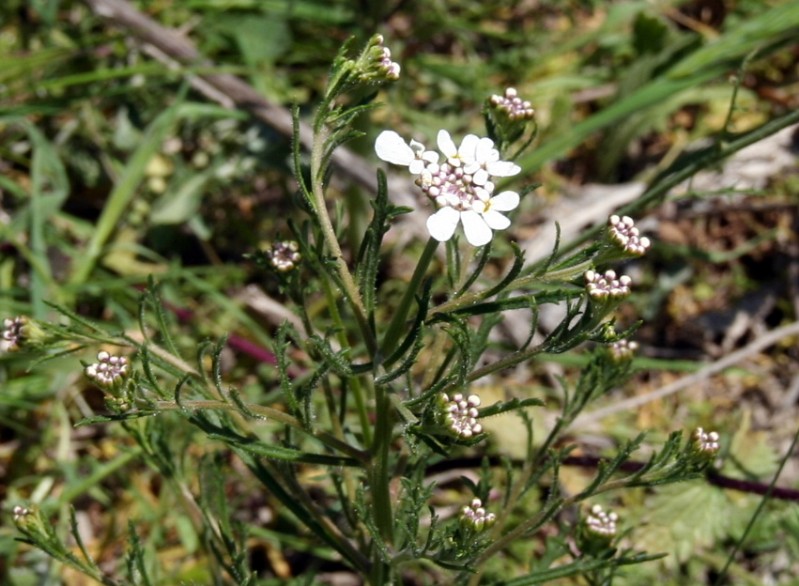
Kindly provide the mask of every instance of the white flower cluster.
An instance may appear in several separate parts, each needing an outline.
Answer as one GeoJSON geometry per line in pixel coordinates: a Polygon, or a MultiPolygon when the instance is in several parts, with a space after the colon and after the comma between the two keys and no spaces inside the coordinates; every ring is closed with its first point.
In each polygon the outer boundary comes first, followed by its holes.
{"type": "Polygon", "coordinates": [[[720,448],[719,440],[720,438],[718,433],[714,431],[709,432],[705,432],[703,428],[699,427],[695,431],[693,436],[697,447],[700,451],[713,456],[720,448]]]}
{"type": "Polygon", "coordinates": [[[18,351],[24,336],[22,330],[28,320],[23,316],[3,319],[3,328],[0,337],[0,352],[13,352],[18,351]]]}
{"type": "Polygon", "coordinates": [[[490,103],[498,109],[504,111],[510,120],[528,120],[533,118],[535,112],[529,101],[523,100],[519,97],[516,88],[508,87],[505,91],[503,96],[497,95],[491,96],[490,103]]]}
{"type": "Polygon", "coordinates": [[[600,273],[590,270],[585,272],[586,289],[591,297],[597,299],[604,299],[610,297],[616,298],[625,296],[630,293],[630,285],[632,280],[628,275],[617,276],[614,270],[608,270],[604,273],[600,273]]]}
{"type": "Polygon", "coordinates": [[[268,253],[268,257],[270,262],[275,269],[281,272],[287,272],[295,268],[301,259],[301,255],[299,252],[299,244],[295,241],[288,240],[286,241],[279,241],[272,243],[271,247],[268,253]]]}
{"type": "Polygon", "coordinates": [[[469,505],[464,506],[461,510],[461,522],[465,525],[479,532],[493,525],[496,520],[495,514],[487,512],[483,506],[480,498],[474,498],[469,505]]]}
{"type": "Polygon", "coordinates": [[[634,220],[628,216],[611,215],[609,219],[609,232],[610,238],[622,248],[626,252],[633,255],[640,256],[644,254],[651,244],[649,238],[640,236],[639,231],[634,224],[634,220]]]}
{"type": "Polygon", "coordinates": [[[619,362],[631,359],[637,350],[639,346],[637,342],[624,339],[611,343],[609,348],[613,360],[619,362]]]}
{"type": "Polygon", "coordinates": [[[617,527],[618,515],[613,512],[605,512],[600,505],[596,504],[591,508],[589,513],[585,520],[588,531],[597,535],[605,537],[614,537],[617,531],[617,527]]]}
{"type": "Polygon", "coordinates": [[[465,137],[460,146],[456,146],[448,132],[440,130],[437,137],[438,149],[445,159],[439,164],[440,154],[426,149],[423,144],[412,140],[409,144],[395,131],[383,131],[376,140],[375,149],[379,158],[392,164],[406,166],[412,174],[417,176],[416,183],[428,197],[436,203],[439,208],[427,221],[427,227],[431,236],[438,241],[447,241],[452,237],[459,223],[462,223],[467,241],[474,246],[482,246],[490,241],[494,230],[505,230],[511,223],[501,212],[513,211],[519,204],[520,198],[517,192],[507,191],[494,195],[493,177],[509,177],[519,173],[522,169],[514,163],[500,160],[500,155],[491,139],[470,134],[465,137]]]}
{"type": "Polygon", "coordinates": [[[85,374],[97,384],[102,387],[112,387],[120,383],[128,373],[128,361],[126,357],[112,355],[105,351],[100,351],[97,356],[98,362],[86,366],[84,370],[85,374]]]}
{"type": "Polygon", "coordinates": [[[479,396],[473,394],[466,397],[462,393],[457,393],[450,397],[446,393],[442,393],[439,398],[443,413],[445,423],[453,434],[459,437],[470,438],[475,435],[480,434],[483,430],[482,426],[476,421],[479,414],[478,409],[481,402],[479,396]]]}

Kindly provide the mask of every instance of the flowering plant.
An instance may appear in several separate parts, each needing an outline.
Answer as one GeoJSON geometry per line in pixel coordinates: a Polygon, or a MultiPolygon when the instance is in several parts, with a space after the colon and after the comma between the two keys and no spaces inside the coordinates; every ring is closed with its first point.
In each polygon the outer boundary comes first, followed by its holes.
{"type": "MultiPolygon", "coordinates": [[[[119,426],[143,460],[167,480],[202,531],[215,583],[257,584],[245,547],[258,522],[242,522],[226,496],[238,488],[230,480],[246,473],[256,492],[268,494],[276,516],[302,526],[297,539],[376,586],[401,583],[406,575],[460,584],[495,583],[522,585],[591,572],[600,584],[620,567],[657,558],[618,540],[622,518],[594,503],[583,525],[569,524],[567,514],[612,491],[682,481],[703,475],[719,448],[719,435],[699,429],[691,440],[676,431],[648,463],[631,472],[623,467],[645,440],[636,437],[605,459],[585,489],[571,495],[560,489],[559,470],[569,457],[567,429],[588,404],[627,381],[637,345],[613,327],[616,309],[632,292],[632,279],[609,266],[644,254],[650,245],[629,216],[611,216],[604,236],[581,248],[562,253],[554,242],[550,259],[529,265],[517,245],[493,247],[493,241],[513,237],[512,222],[524,188],[499,190],[497,182],[525,178],[521,165],[503,158],[509,148],[528,145],[533,108],[512,89],[490,100],[489,136],[467,133],[458,145],[447,130],[438,130],[435,151],[386,129],[378,134],[373,147],[380,160],[408,169],[429,216],[425,223],[429,237],[401,294],[379,276],[385,238],[411,210],[394,205],[384,171],[377,171],[377,191],[367,228],[349,239],[330,187],[332,153],[344,143],[362,137],[353,124],[369,107],[375,88],[398,79],[401,69],[377,34],[355,58],[346,49],[336,58],[327,90],[312,121],[313,145],[308,154],[295,139],[293,157],[302,220],[286,222],[292,238],[274,240],[266,250],[250,255],[265,271],[295,315],[275,328],[266,359],[275,369],[254,395],[225,382],[224,342],[191,344],[172,336],[166,303],[154,278],[142,294],[137,332],[116,334],[61,306],[67,324],[39,323],[20,317],[3,321],[2,350],[10,352],[28,348],[60,355],[91,349],[97,360],[84,365],[85,376],[105,395],[106,411],[79,424],[119,426]],[[562,383],[558,417],[542,439],[533,439],[532,413],[544,403],[538,396],[509,396],[484,402],[479,395],[479,383],[542,357],[588,346],[580,376],[562,383]],[[515,578],[503,574],[501,555],[545,529],[559,538],[548,539],[541,566],[515,578]],[[490,422],[499,415],[516,415],[522,423],[526,458],[498,463],[490,422]],[[204,456],[196,477],[186,474],[185,455],[166,439],[187,434],[186,428],[218,447],[204,456]],[[531,335],[514,346],[494,344],[492,333],[511,310],[527,310],[531,335]],[[473,453],[485,462],[459,479],[456,490],[437,495],[434,473],[473,453]],[[534,342],[539,314],[548,305],[563,309],[558,322],[534,342]],[[543,502],[530,498],[543,486],[549,495],[543,502]],[[461,225],[466,243],[455,237],[461,225]],[[191,349],[197,363],[184,358],[191,349]]],[[[47,504],[32,502],[14,506],[13,516],[24,540],[106,585],[120,584],[113,572],[148,584],[152,561],[132,525],[125,567],[101,568],[83,546],[73,514],[71,530],[78,551],[66,546],[49,521],[47,504]]]]}

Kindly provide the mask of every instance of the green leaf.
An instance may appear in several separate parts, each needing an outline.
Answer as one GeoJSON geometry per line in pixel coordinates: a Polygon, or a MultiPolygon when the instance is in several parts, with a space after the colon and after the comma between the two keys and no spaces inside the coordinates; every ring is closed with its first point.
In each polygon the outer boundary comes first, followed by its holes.
{"type": "Polygon", "coordinates": [[[488,417],[511,411],[517,410],[522,408],[538,406],[544,406],[545,402],[536,398],[532,398],[522,399],[514,398],[510,400],[498,402],[488,407],[479,410],[479,417],[488,417]]]}
{"type": "Polygon", "coordinates": [[[327,466],[337,466],[360,467],[361,463],[353,458],[305,452],[292,448],[265,443],[255,439],[249,440],[238,439],[227,435],[209,433],[208,437],[233,445],[254,455],[273,460],[279,460],[299,464],[315,464],[327,466]]]}
{"type": "Polygon", "coordinates": [[[700,481],[695,481],[659,487],[655,495],[649,498],[646,506],[635,523],[636,529],[636,545],[643,548],[669,553],[666,563],[672,566],[683,562],[696,555],[698,551],[712,547],[716,542],[727,534],[731,517],[741,517],[748,519],[751,515],[754,506],[741,506],[741,502],[732,502],[723,491],[700,481]]]}

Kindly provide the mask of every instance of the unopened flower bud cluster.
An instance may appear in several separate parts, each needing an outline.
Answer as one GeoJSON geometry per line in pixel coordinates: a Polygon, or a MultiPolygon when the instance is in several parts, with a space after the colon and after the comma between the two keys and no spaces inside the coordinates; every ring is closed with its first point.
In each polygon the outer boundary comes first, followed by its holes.
{"type": "Polygon", "coordinates": [[[624,339],[618,340],[610,344],[609,349],[612,357],[614,361],[619,362],[629,360],[633,357],[639,346],[637,342],[624,339]]]}
{"type": "Polygon", "coordinates": [[[27,323],[27,319],[23,316],[3,319],[3,328],[0,337],[0,351],[5,352],[14,352],[19,350],[24,338],[23,328],[27,323]]]}
{"type": "MultiPolygon", "coordinates": [[[[401,67],[398,63],[391,60],[391,51],[386,47],[382,45],[382,54],[380,60],[380,65],[389,80],[395,80],[399,79],[401,67]]],[[[378,35],[381,46],[383,42],[383,36],[378,35]]]]}
{"type": "Polygon", "coordinates": [[[533,118],[534,114],[534,110],[529,101],[522,100],[519,96],[515,88],[510,87],[505,90],[504,96],[496,95],[491,96],[490,103],[497,109],[505,112],[510,120],[528,120],[533,118]]]}
{"type": "Polygon", "coordinates": [[[85,374],[97,384],[102,387],[112,387],[117,385],[122,382],[128,373],[128,361],[126,357],[112,355],[105,351],[100,351],[97,356],[97,362],[86,366],[84,370],[85,374]]]}
{"type": "Polygon", "coordinates": [[[390,49],[384,46],[384,39],[382,35],[377,34],[372,37],[364,55],[359,61],[358,66],[358,74],[362,82],[372,83],[383,81],[394,81],[400,78],[401,66],[396,62],[392,61],[390,49]]]}
{"type": "Polygon", "coordinates": [[[605,512],[601,506],[597,504],[591,508],[589,513],[585,520],[585,524],[588,531],[593,534],[605,537],[611,537],[616,536],[618,516],[615,512],[605,512]]]}
{"type": "Polygon", "coordinates": [[[718,433],[714,431],[705,432],[703,428],[699,426],[695,431],[693,436],[696,446],[699,451],[709,455],[715,455],[720,448],[719,440],[720,438],[718,433]]]}
{"type": "Polygon", "coordinates": [[[27,517],[33,513],[29,508],[18,505],[12,509],[13,517],[15,522],[19,522],[27,517]]]}
{"type": "Polygon", "coordinates": [[[486,528],[492,527],[496,520],[495,514],[487,512],[483,506],[480,498],[474,498],[469,505],[464,506],[461,510],[461,523],[479,532],[486,528]]]}
{"type": "Polygon", "coordinates": [[[445,393],[441,393],[440,400],[445,425],[456,436],[468,439],[475,435],[480,434],[483,430],[482,426],[476,421],[479,414],[478,409],[481,402],[479,397],[474,394],[466,396],[460,393],[456,393],[451,397],[445,393]]]}
{"type": "Polygon", "coordinates": [[[593,270],[588,270],[585,274],[586,288],[589,295],[594,299],[618,298],[626,296],[630,293],[630,286],[632,279],[626,275],[617,276],[614,270],[608,270],[603,273],[600,273],[593,270]]]}
{"type": "Polygon", "coordinates": [[[287,272],[293,270],[301,260],[301,255],[299,252],[299,244],[295,241],[287,240],[285,241],[278,241],[273,243],[268,253],[268,257],[270,262],[275,269],[281,272],[287,272]]]}
{"type": "Polygon", "coordinates": [[[634,221],[630,216],[619,216],[615,214],[609,217],[608,227],[610,239],[617,244],[626,252],[632,255],[639,256],[644,254],[651,244],[649,238],[640,236],[639,231],[635,226],[634,221]]]}

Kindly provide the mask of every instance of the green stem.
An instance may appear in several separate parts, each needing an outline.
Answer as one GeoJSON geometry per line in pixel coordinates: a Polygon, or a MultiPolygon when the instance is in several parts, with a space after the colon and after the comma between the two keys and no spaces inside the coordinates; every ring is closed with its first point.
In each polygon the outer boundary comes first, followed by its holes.
{"type": "MultiPolygon", "coordinates": [[[[544,343],[524,351],[512,354],[496,362],[487,365],[470,373],[467,378],[467,382],[472,382],[493,373],[519,364],[532,358],[544,350],[544,343]]],[[[441,392],[445,392],[451,388],[447,387],[441,392]]]]}
{"type": "Polygon", "coordinates": [[[418,291],[439,243],[436,239],[430,238],[427,243],[418,262],[411,279],[387,329],[382,341],[381,356],[390,356],[397,346],[401,335],[406,325],[406,320],[417,291],[418,291]]]}
{"type": "Polygon", "coordinates": [[[366,316],[366,311],[359,291],[352,275],[346,263],[327,210],[322,179],[324,172],[323,166],[325,145],[328,135],[321,124],[314,137],[311,155],[311,180],[315,211],[324,240],[333,257],[344,292],[350,304],[370,356],[374,357],[377,347],[374,336],[366,316]]]}
{"type": "MultiPolygon", "coordinates": [[[[361,427],[363,438],[363,445],[368,446],[372,443],[371,426],[369,419],[367,406],[363,390],[360,381],[357,377],[350,377],[348,381],[353,392],[355,399],[356,409],[361,427]]],[[[335,299],[328,280],[323,277],[321,280],[329,309],[333,320],[338,331],[337,337],[342,348],[348,347],[348,341],[346,337],[346,328],[337,307],[335,299]]],[[[337,415],[334,411],[331,415],[335,420],[334,425],[338,425],[337,415]]]]}
{"type": "MultiPolygon", "coordinates": [[[[534,284],[555,281],[569,281],[594,266],[594,260],[590,259],[575,265],[558,270],[548,272],[543,275],[533,274],[519,277],[509,283],[505,289],[507,291],[519,290],[534,284]]],[[[460,310],[483,301],[491,289],[464,294],[459,297],[445,302],[433,308],[429,312],[430,316],[440,313],[448,313],[460,310]]]]}
{"type": "Polygon", "coordinates": [[[384,540],[388,543],[393,542],[393,528],[394,524],[389,486],[390,482],[389,463],[389,456],[393,427],[393,411],[386,390],[381,384],[375,387],[376,401],[376,410],[377,420],[375,426],[375,435],[372,447],[373,460],[372,469],[372,492],[375,522],[384,540]]]}

